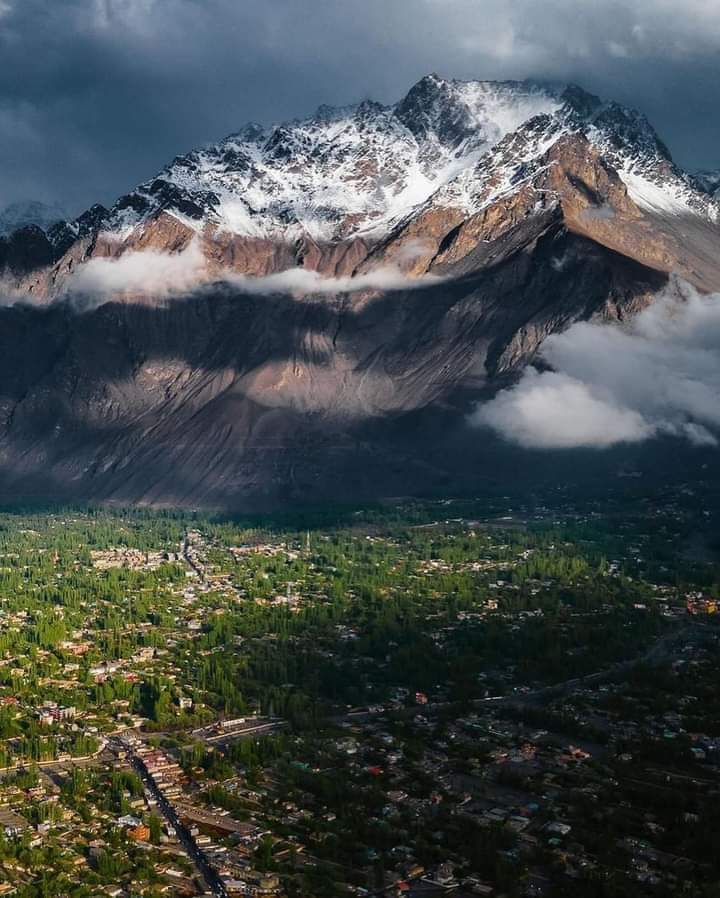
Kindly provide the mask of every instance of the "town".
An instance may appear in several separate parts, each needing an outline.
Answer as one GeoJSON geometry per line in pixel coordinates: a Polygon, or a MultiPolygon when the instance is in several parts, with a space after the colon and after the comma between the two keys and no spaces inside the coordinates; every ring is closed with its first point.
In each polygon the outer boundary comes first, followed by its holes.
{"type": "Polygon", "coordinates": [[[679,490],[621,507],[601,503],[519,504],[509,512],[507,500],[402,502],[284,521],[136,510],[9,511],[0,515],[0,895],[37,896],[429,896],[717,896],[720,868],[712,843],[718,825],[720,785],[718,565],[711,539],[710,515],[679,490]]]}

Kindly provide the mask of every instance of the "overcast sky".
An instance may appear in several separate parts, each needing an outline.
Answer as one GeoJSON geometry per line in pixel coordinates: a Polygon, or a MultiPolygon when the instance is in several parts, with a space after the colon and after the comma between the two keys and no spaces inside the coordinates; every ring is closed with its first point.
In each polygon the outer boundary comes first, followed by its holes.
{"type": "Polygon", "coordinates": [[[75,213],[95,201],[108,203],[177,154],[232,132],[247,120],[269,121],[307,114],[321,103],[347,103],[370,97],[386,102],[400,98],[419,77],[431,71],[450,78],[536,78],[573,80],[594,92],[640,108],[648,115],[681,164],[692,170],[720,165],[720,0],[0,0],[0,208],[17,199],[59,200],[75,213]]]}

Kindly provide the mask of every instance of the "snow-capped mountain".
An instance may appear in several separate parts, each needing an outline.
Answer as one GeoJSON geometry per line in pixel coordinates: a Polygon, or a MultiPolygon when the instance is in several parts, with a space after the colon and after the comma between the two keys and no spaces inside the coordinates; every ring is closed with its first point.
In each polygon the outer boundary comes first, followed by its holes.
{"type": "MultiPolygon", "coordinates": [[[[602,164],[616,172],[635,206],[650,216],[718,221],[720,200],[710,188],[712,175],[693,178],[680,170],[646,118],[640,113],[600,99],[575,86],[517,82],[455,81],[429,75],[417,83],[400,102],[387,107],[370,101],[341,108],[321,107],[313,117],[269,127],[251,124],[217,144],[179,156],[154,177],[122,197],[108,210],[96,205],[74,221],[57,224],[47,230],[51,256],[59,261],[70,251],[73,265],[62,264],[51,285],[64,290],[65,274],[90,256],[117,256],[127,249],[177,250],[199,237],[213,277],[228,269],[238,274],[268,274],[303,264],[324,273],[356,274],[371,254],[414,220],[435,212],[455,226],[514,195],[526,185],[535,191],[534,215],[561,201],[556,187],[546,182],[553,149],[570,139],[593,148],[602,164]]],[[[32,286],[36,295],[53,290],[43,278],[32,286]]]]}
{"type": "Polygon", "coordinates": [[[693,180],[698,188],[710,195],[714,195],[716,202],[720,202],[720,169],[716,170],[706,170],[695,173],[693,180]]]}
{"type": "Polygon", "coordinates": [[[249,125],[217,144],[185,154],[107,209],[96,205],[76,219],[0,237],[0,271],[16,302],[0,307],[0,483],[10,495],[50,490],[54,496],[237,506],[251,496],[330,493],[355,483],[354,491],[397,495],[476,472],[476,441],[464,424],[470,404],[511,380],[536,356],[545,338],[582,319],[627,319],[682,277],[703,292],[720,291],[720,228],[714,175],[690,176],[680,169],[644,115],[570,86],[514,82],[461,82],[430,75],[391,107],[374,103],[320,110],[311,118],[270,127],[249,125]]]}
{"type": "Polygon", "coordinates": [[[125,233],[164,207],[194,226],[207,221],[236,235],[262,237],[281,235],[292,238],[306,234],[316,240],[333,240],[357,234],[376,236],[385,232],[512,131],[533,116],[560,109],[560,93],[536,85],[510,82],[453,82],[429,76],[418,83],[399,104],[388,107],[369,101],[342,108],[321,107],[313,118],[266,128],[251,124],[216,145],[176,158],[165,170],[117,202],[108,216],[108,228],[125,233]]]}
{"type": "Polygon", "coordinates": [[[210,224],[236,235],[255,237],[283,236],[289,240],[306,235],[319,242],[354,237],[380,238],[425,202],[455,202],[470,215],[497,198],[499,181],[512,188],[529,165],[565,133],[583,133],[621,175],[634,199],[646,207],[672,212],[687,208],[716,217],[717,209],[678,168],[644,116],[614,103],[606,103],[574,86],[556,87],[523,82],[468,82],[444,80],[432,74],[418,82],[401,102],[389,107],[368,101],[343,108],[321,107],[313,118],[266,128],[251,124],[217,144],[176,158],[167,168],[116,203],[106,219],[107,229],[125,235],[161,210],[167,210],[195,229],[210,224]],[[533,139],[519,147],[520,140],[503,141],[509,135],[528,127],[533,139]]]}

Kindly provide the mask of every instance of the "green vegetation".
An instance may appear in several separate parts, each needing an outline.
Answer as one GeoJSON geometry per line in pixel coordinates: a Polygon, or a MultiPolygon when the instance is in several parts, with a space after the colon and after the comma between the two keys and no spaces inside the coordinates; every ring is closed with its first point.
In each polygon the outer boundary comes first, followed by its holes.
{"type": "Polygon", "coordinates": [[[13,882],[20,896],[96,895],[118,884],[126,895],[154,896],[181,879],[185,890],[205,887],[123,746],[128,733],[179,771],[173,799],[238,823],[220,848],[238,856],[271,894],[339,896],[401,879],[445,875],[448,862],[460,879],[483,881],[509,896],[525,894],[536,874],[559,896],[671,895],[686,882],[708,896],[720,876],[706,836],[717,824],[714,807],[696,765],[711,764],[720,729],[713,620],[689,621],[685,598],[720,595],[718,566],[682,551],[707,522],[681,494],[628,506],[507,509],[499,502],[427,502],[268,521],[126,510],[0,513],[0,803],[13,813],[0,840],[0,882],[13,882]],[[654,851],[684,857],[684,872],[668,874],[643,845],[651,838],[654,851]],[[631,852],[644,852],[647,879],[632,873],[631,852]],[[546,827],[570,820],[573,836],[546,827]],[[610,783],[623,783],[619,804],[610,783]],[[681,640],[702,633],[688,650],[681,640]]]}

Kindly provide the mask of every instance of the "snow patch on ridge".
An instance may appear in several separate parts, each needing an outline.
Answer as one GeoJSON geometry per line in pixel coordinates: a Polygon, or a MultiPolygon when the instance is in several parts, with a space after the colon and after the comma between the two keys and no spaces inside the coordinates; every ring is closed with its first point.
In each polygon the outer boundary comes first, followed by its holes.
{"type": "Polygon", "coordinates": [[[630,198],[640,207],[649,211],[669,215],[688,214],[694,211],[689,203],[688,190],[684,191],[676,185],[667,182],[662,185],[652,181],[640,174],[630,171],[619,171],[620,176],[627,187],[630,198]]]}

